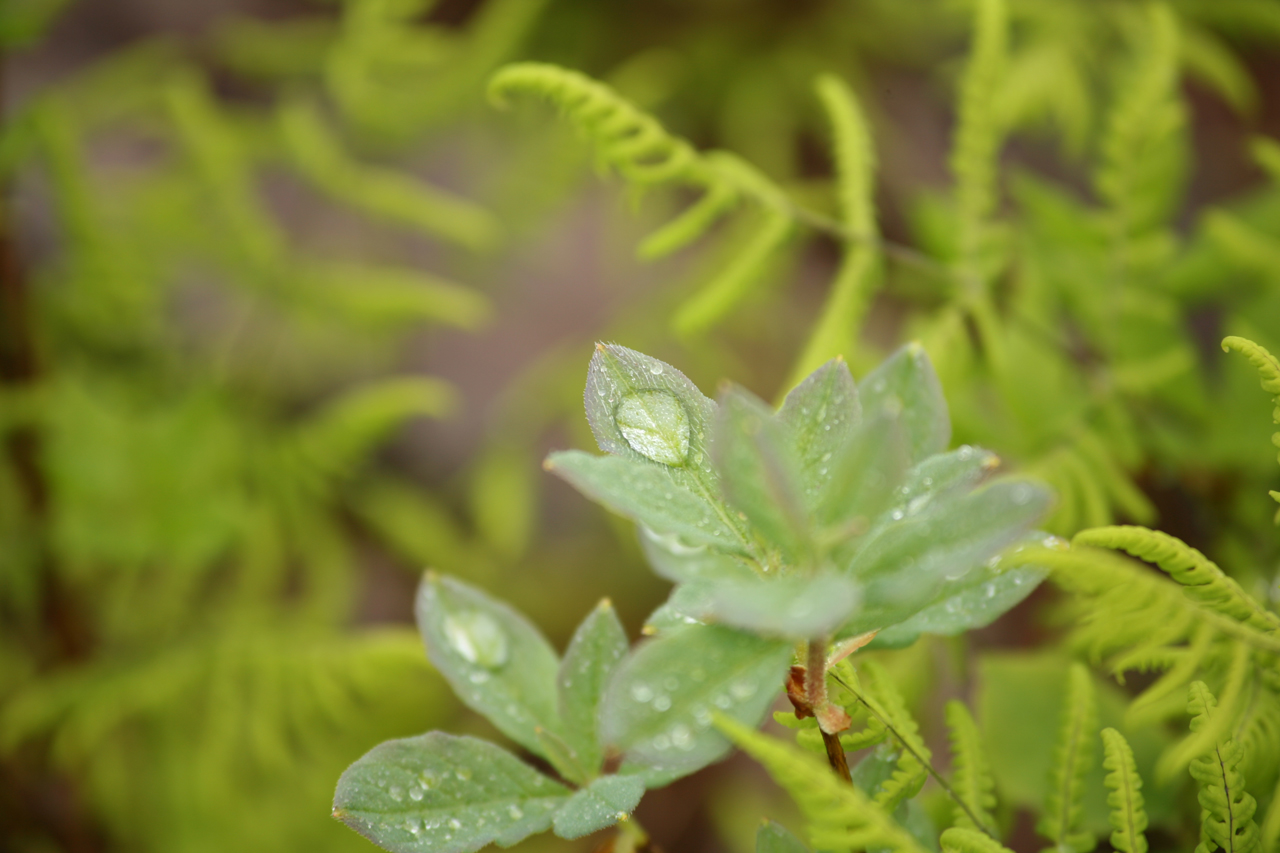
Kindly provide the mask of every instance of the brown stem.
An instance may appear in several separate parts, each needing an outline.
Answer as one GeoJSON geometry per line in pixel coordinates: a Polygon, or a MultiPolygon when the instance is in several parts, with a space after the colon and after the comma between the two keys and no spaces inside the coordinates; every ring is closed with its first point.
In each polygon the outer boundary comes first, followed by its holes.
{"type": "Polygon", "coordinates": [[[837,776],[847,783],[852,784],[851,774],[843,746],[838,735],[829,734],[820,728],[829,763],[837,776]]]}

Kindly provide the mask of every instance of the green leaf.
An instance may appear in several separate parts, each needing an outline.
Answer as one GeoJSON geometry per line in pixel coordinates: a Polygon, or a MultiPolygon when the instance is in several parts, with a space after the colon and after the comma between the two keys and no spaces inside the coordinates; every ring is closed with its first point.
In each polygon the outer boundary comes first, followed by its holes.
{"type": "Polygon", "coordinates": [[[670,365],[638,352],[613,344],[598,344],[590,365],[584,397],[587,417],[598,445],[602,451],[629,459],[676,468],[696,468],[710,463],[706,458],[707,433],[715,410],[715,403],[704,396],[690,380],[670,365]]]}
{"type": "Polygon", "coordinates": [[[569,800],[570,790],[535,771],[498,746],[478,739],[433,732],[420,736],[383,742],[351,765],[340,777],[334,797],[333,815],[373,842],[394,853],[470,853],[494,841],[506,847],[550,827],[557,811],[569,800]]]}
{"type": "Polygon", "coordinates": [[[755,853],[808,853],[808,848],[786,828],[773,821],[765,820],[758,830],[756,836],[755,853]]]}
{"type": "Polygon", "coordinates": [[[1141,792],[1142,781],[1137,771],[1133,753],[1124,737],[1116,729],[1108,728],[1101,731],[1105,752],[1104,768],[1109,771],[1104,781],[1110,792],[1107,798],[1110,809],[1110,819],[1113,830],[1110,839],[1113,849],[1127,853],[1147,853],[1148,844],[1143,833],[1147,826],[1148,821],[1141,792]]]}
{"type": "Polygon", "coordinates": [[[1096,840],[1092,832],[1083,829],[1085,781],[1093,763],[1095,751],[1092,740],[1098,724],[1097,702],[1091,674],[1082,663],[1071,664],[1068,690],[1053,759],[1049,788],[1041,818],[1036,827],[1038,832],[1053,843],[1056,849],[1073,853],[1086,853],[1096,848],[1096,840]]]}
{"type": "Polygon", "coordinates": [[[835,526],[836,538],[841,539],[865,533],[875,519],[887,510],[900,493],[899,489],[909,465],[907,441],[899,418],[882,413],[870,419],[855,430],[830,461],[830,477],[818,497],[815,515],[820,523],[835,526]]]}
{"type": "Polygon", "coordinates": [[[545,755],[545,748],[536,730],[560,731],[556,686],[559,663],[556,653],[538,630],[519,612],[479,590],[450,577],[428,572],[419,587],[416,604],[417,621],[430,659],[465,704],[488,718],[499,730],[533,752],[545,755]]]}
{"type": "Polygon", "coordinates": [[[610,601],[605,598],[586,618],[573,635],[558,672],[559,707],[564,724],[564,737],[586,775],[573,780],[582,783],[595,773],[604,758],[598,738],[598,711],[605,687],[614,670],[625,654],[629,645],[625,632],[610,601]]]}
{"type": "Polygon", "coordinates": [[[957,699],[947,702],[945,713],[953,756],[952,769],[953,775],[952,786],[968,810],[957,805],[954,810],[954,822],[957,827],[986,831],[995,825],[990,811],[996,806],[995,784],[978,729],[967,707],[957,699]],[[974,818],[982,825],[974,825],[974,818]]]}
{"type": "Polygon", "coordinates": [[[674,535],[688,547],[711,546],[728,551],[741,551],[742,547],[736,533],[716,507],[703,497],[681,486],[661,468],[651,464],[617,456],[596,457],[580,451],[564,451],[551,454],[543,467],[567,481],[580,491],[620,514],[647,526],[660,536],[674,535]]]}
{"type": "Polygon", "coordinates": [[[758,577],[758,572],[740,557],[714,549],[705,544],[695,545],[685,544],[677,534],[661,534],[641,523],[638,527],[641,548],[650,565],[658,575],[678,583],[724,579],[733,580],[748,580],[758,577]]]}
{"type": "Polygon", "coordinates": [[[882,412],[901,418],[907,437],[912,462],[917,462],[946,449],[950,439],[951,430],[948,410],[937,375],[922,345],[913,342],[902,347],[867,375],[859,385],[864,420],[882,412]]]}
{"type": "Polygon", "coordinates": [[[866,583],[864,612],[843,630],[856,633],[901,623],[934,601],[946,584],[960,581],[1025,534],[1050,505],[1051,497],[1047,489],[1027,481],[1000,481],[965,495],[933,503],[932,499],[913,501],[904,509],[897,509],[859,542],[860,548],[848,565],[849,574],[866,583]]]}
{"type": "Polygon", "coordinates": [[[968,582],[957,592],[952,592],[904,621],[881,631],[869,647],[875,648],[900,648],[910,645],[922,634],[953,636],[973,629],[985,627],[1025,599],[1047,577],[1048,571],[1036,566],[1021,566],[998,572],[986,567],[963,579],[968,582]]]}
{"type": "Polygon", "coordinates": [[[830,463],[833,457],[844,448],[861,421],[861,406],[857,390],[848,367],[842,359],[836,358],[821,366],[788,393],[776,417],[789,433],[791,445],[799,461],[805,495],[811,501],[822,492],[830,478],[830,463]]]}
{"type": "Polygon", "coordinates": [[[640,645],[620,666],[607,690],[601,717],[602,739],[625,752],[628,759],[661,772],[690,773],[723,756],[729,748],[728,741],[712,728],[712,715],[718,712],[752,725],[758,723],[780,689],[793,648],[789,642],[765,639],[722,627],[690,625],[669,630],[640,645]]]}
{"type": "Polygon", "coordinates": [[[628,816],[640,802],[645,790],[644,780],[636,776],[609,775],[596,779],[588,786],[576,792],[568,802],[556,815],[554,821],[554,833],[564,839],[576,839],[613,825],[628,816]]]}
{"type": "Polygon", "coordinates": [[[792,575],[781,577],[750,577],[697,582],[680,587],[673,594],[668,603],[674,611],[700,622],[722,624],[769,636],[804,639],[825,634],[847,621],[860,603],[859,589],[856,583],[841,575],[825,573],[816,576],[792,575]]]}
{"type": "MultiPolygon", "coordinates": [[[[1196,853],[1209,853],[1218,848],[1230,853],[1249,853],[1258,846],[1260,831],[1254,819],[1257,807],[1255,798],[1248,793],[1240,768],[1244,758],[1242,747],[1231,738],[1223,738],[1189,764],[1189,772],[1199,785],[1198,800],[1201,807],[1201,841],[1196,853]]],[[[1212,731],[1214,719],[1224,713],[1217,706],[1217,700],[1202,681],[1196,681],[1190,685],[1187,711],[1192,715],[1191,728],[1193,732],[1212,731]]],[[[1141,849],[1126,853],[1144,853],[1141,849]]]]}
{"type": "Polygon", "coordinates": [[[712,429],[713,456],[725,494],[734,507],[741,511],[768,542],[794,562],[807,553],[809,524],[797,472],[800,466],[793,453],[784,428],[767,405],[743,389],[731,388],[722,395],[712,429]]]}

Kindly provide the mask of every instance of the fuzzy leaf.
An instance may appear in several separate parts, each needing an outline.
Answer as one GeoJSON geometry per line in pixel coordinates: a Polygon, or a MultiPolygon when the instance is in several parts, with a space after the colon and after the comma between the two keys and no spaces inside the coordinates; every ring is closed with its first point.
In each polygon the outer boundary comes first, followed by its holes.
{"type": "Polygon", "coordinates": [[[824,573],[812,577],[800,575],[763,578],[757,575],[741,579],[721,579],[710,582],[698,582],[681,587],[668,602],[674,609],[700,622],[725,624],[763,635],[802,639],[825,634],[847,621],[860,602],[859,587],[843,575],[824,573]]]}
{"type": "Polygon", "coordinates": [[[610,775],[595,779],[590,785],[576,792],[554,817],[554,830],[556,835],[565,839],[576,839],[613,825],[620,820],[626,819],[639,803],[645,791],[644,780],[635,776],[610,775]]]}
{"type": "Polygon", "coordinates": [[[599,768],[604,755],[597,737],[599,706],[608,680],[630,646],[625,632],[610,601],[605,598],[586,618],[573,635],[559,668],[557,679],[560,712],[564,725],[564,739],[575,755],[578,766],[587,774],[574,780],[582,784],[599,768]]]}
{"type": "Polygon", "coordinates": [[[556,684],[559,663],[557,655],[543,636],[522,614],[480,590],[455,579],[429,572],[419,586],[415,608],[419,629],[425,641],[428,657],[465,704],[488,718],[502,732],[535,753],[547,754],[537,729],[560,732],[556,684]]]}
{"type": "Polygon", "coordinates": [[[724,580],[750,580],[758,577],[758,573],[742,557],[714,549],[706,544],[694,545],[685,544],[677,534],[660,534],[641,523],[638,527],[641,548],[651,566],[658,575],[678,583],[724,580]]]}
{"type": "Polygon", "coordinates": [[[663,771],[690,773],[721,757],[729,749],[728,741],[711,727],[713,713],[721,712],[752,725],[759,722],[780,688],[793,649],[788,641],[769,640],[721,627],[693,625],[668,630],[639,646],[620,666],[606,692],[601,719],[602,738],[606,744],[622,749],[630,760],[663,771]]]}
{"type": "Polygon", "coordinates": [[[616,512],[648,527],[659,535],[676,537],[688,547],[711,546],[725,550],[742,550],[736,532],[716,506],[703,497],[681,486],[661,468],[645,462],[617,456],[595,456],[579,451],[562,451],[550,455],[543,467],[567,481],[580,491],[616,512]]]}
{"type": "Polygon", "coordinates": [[[917,463],[929,456],[944,451],[950,441],[951,429],[948,410],[937,375],[923,347],[915,342],[902,347],[868,374],[859,385],[864,420],[882,412],[901,418],[908,440],[911,462],[917,463]]]}
{"type": "Polygon", "coordinates": [[[590,364],[584,397],[587,417],[599,447],[604,452],[643,462],[654,462],[674,468],[697,467],[705,462],[707,435],[716,406],[683,374],[667,364],[644,354],[613,344],[598,344],[590,364]]]}
{"type": "Polygon", "coordinates": [[[818,522],[835,527],[838,539],[867,532],[874,519],[888,509],[898,495],[909,465],[909,449],[900,417],[880,413],[857,428],[829,462],[829,479],[816,497],[816,516],[818,522]]]}
{"type": "Polygon", "coordinates": [[[881,524],[859,542],[860,547],[847,566],[851,576],[866,583],[865,610],[845,628],[845,632],[859,633],[903,622],[934,601],[946,583],[963,579],[1024,535],[1029,527],[1043,515],[1052,500],[1047,489],[1026,481],[1002,481],[960,497],[933,503],[931,499],[891,513],[888,523],[881,524]]]}
{"type": "Polygon", "coordinates": [[[1010,610],[1032,593],[1048,574],[1047,570],[1034,566],[1021,566],[998,572],[975,572],[976,577],[957,591],[920,611],[905,621],[880,631],[869,648],[900,648],[910,645],[921,635],[954,636],[969,630],[985,627],[1010,610]]]}
{"type": "Polygon", "coordinates": [[[743,389],[731,388],[721,396],[712,429],[713,458],[726,496],[736,509],[742,512],[769,543],[794,561],[809,551],[808,535],[809,525],[800,482],[797,477],[800,466],[784,428],[767,405],[743,389]]]}
{"type": "Polygon", "coordinates": [[[757,831],[756,838],[755,853],[808,853],[808,848],[786,828],[771,820],[765,820],[757,831]]]}
{"type": "Polygon", "coordinates": [[[494,841],[505,847],[551,827],[554,815],[570,799],[570,790],[532,769],[501,748],[479,739],[436,732],[382,743],[351,765],[339,779],[334,800],[334,816],[391,853],[470,853],[494,841]]]}
{"type": "Polygon", "coordinates": [[[830,460],[845,447],[861,420],[861,405],[857,389],[848,367],[842,359],[836,358],[821,366],[788,393],[776,417],[788,431],[792,447],[800,461],[804,493],[810,499],[823,491],[828,480],[830,460]]]}

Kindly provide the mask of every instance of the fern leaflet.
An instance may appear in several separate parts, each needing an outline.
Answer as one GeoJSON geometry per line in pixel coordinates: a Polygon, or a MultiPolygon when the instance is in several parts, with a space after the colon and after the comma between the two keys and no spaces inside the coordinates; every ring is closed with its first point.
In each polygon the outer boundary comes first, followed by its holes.
{"type": "Polygon", "coordinates": [[[1084,781],[1093,760],[1093,746],[1092,737],[1097,725],[1097,703],[1091,675],[1084,665],[1075,662],[1070,669],[1066,706],[1055,750],[1048,794],[1043,815],[1037,826],[1037,831],[1052,842],[1057,850],[1070,850],[1085,853],[1097,846],[1093,834],[1082,829],[1084,781]]]}
{"type": "Polygon", "coordinates": [[[987,829],[995,824],[991,812],[996,803],[995,786],[989,762],[984,751],[976,724],[966,706],[955,699],[947,703],[945,714],[950,736],[953,759],[953,788],[968,808],[955,807],[954,826],[969,829],[987,829]],[[981,821],[982,827],[974,826],[974,817],[981,821]]]}
{"type": "Polygon", "coordinates": [[[1125,738],[1115,728],[1108,728],[1101,731],[1105,752],[1104,767],[1109,771],[1104,780],[1109,792],[1106,800],[1111,809],[1109,818],[1113,829],[1110,839],[1112,847],[1124,853],[1146,853],[1148,845],[1143,833],[1148,823],[1141,791],[1142,781],[1137,771],[1133,753],[1125,738]]]}
{"type": "MultiPolygon", "coordinates": [[[[1259,373],[1263,390],[1272,395],[1274,407],[1273,412],[1273,422],[1280,425],[1280,362],[1265,348],[1247,339],[1235,336],[1227,336],[1222,342],[1223,351],[1235,351],[1244,355],[1259,373]]],[[[1280,447],[1280,430],[1271,437],[1274,444],[1280,447]]],[[[1271,496],[1280,503],[1280,491],[1270,491],[1271,496]]],[[[1280,524],[1280,511],[1277,511],[1276,521],[1280,524]]],[[[1280,454],[1276,459],[1280,462],[1280,454]]]]}
{"type": "Polygon", "coordinates": [[[767,736],[726,717],[717,715],[716,724],[725,735],[763,765],[776,782],[790,794],[806,817],[810,842],[815,848],[837,850],[860,849],[881,849],[897,853],[925,853],[913,836],[897,823],[886,809],[856,788],[839,780],[824,763],[799,748],[767,736]]]}
{"type": "Polygon", "coordinates": [[[976,830],[958,827],[952,827],[943,832],[940,838],[940,843],[943,853],[1013,853],[991,837],[976,830]]]}
{"type": "MultiPolygon", "coordinates": [[[[1245,781],[1239,768],[1243,758],[1243,750],[1232,740],[1220,741],[1190,764],[1191,775],[1199,784],[1198,799],[1202,809],[1201,840],[1196,853],[1210,853],[1219,848],[1229,853],[1249,853],[1259,845],[1260,831],[1253,819],[1257,802],[1245,791],[1245,781]]],[[[1191,730],[1197,733],[1210,727],[1215,717],[1221,715],[1215,698],[1203,682],[1197,681],[1190,686],[1187,711],[1192,715],[1191,730]]]]}

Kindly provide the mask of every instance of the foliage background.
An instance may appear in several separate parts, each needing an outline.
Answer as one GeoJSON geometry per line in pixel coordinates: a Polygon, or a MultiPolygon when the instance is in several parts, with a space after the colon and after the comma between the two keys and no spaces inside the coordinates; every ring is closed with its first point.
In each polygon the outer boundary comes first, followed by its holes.
{"type": "MultiPolygon", "coordinates": [[[[883,288],[861,320],[855,375],[903,338],[921,335],[940,365],[961,441],[977,441],[1051,480],[1063,494],[1059,533],[1115,519],[1151,522],[1209,553],[1254,593],[1275,602],[1276,541],[1263,491],[1278,486],[1267,443],[1266,401],[1247,366],[1221,360],[1215,342],[1229,332],[1280,348],[1274,151],[1253,139],[1280,136],[1280,11],[1267,2],[1172,3],[1180,34],[1175,76],[1144,103],[1140,59],[1160,41],[1136,3],[1012,2],[1014,58],[990,102],[1009,112],[993,241],[1023,260],[986,271],[1002,316],[1036,320],[1000,331],[1022,373],[991,370],[991,344],[937,270],[957,262],[951,153],[959,76],[970,39],[971,6],[948,0],[597,3],[591,0],[147,2],[12,0],[3,6],[5,243],[15,261],[4,303],[6,465],[1,475],[0,838],[13,850],[370,849],[327,816],[333,779],[377,740],[434,728],[488,733],[428,669],[410,624],[411,591],[424,564],[461,576],[518,603],[559,645],[600,596],[611,595],[633,635],[665,590],[643,567],[629,530],[538,471],[547,448],[591,446],[578,397],[591,340],[611,338],[679,365],[706,390],[729,376],[769,399],[783,390],[841,260],[837,243],[811,234],[789,242],[751,293],[705,334],[676,335],[671,313],[738,250],[732,224],[670,259],[639,263],[634,246],[689,199],[678,191],[641,194],[593,173],[593,150],[543,108],[489,106],[484,84],[502,61],[552,60],[604,80],[700,148],[729,148],[816,210],[835,212],[827,128],[811,83],[820,72],[842,75],[863,99],[879,163],[874,194],[882,234],[920,255],[888,254],[883,288]],[[1110,197],[1104,173],[1127,92],[1147,183],[1110,197]],[[1151,339],[1187,356],[1173,377],[1115,370],[1151,339]],[[1130,223],[1132,274],[1116,277],[1115,198],[1149,200],[1130,223]],[[1106,295],[1122,291],[1161,328],[1108,327],[1106,295]],[[1121,378],[1117,404],[1093,392],[1121,378]]],[[[942,738],[941,699],[972,697],[991,738],[1015,849],[1036,849],[1026,809],[1041,801],[1055,721],[1047,703],[1066,678],[1047,590],[994,627],[964,641],[923,643],[893,661],[930,737],[942,738]]],[[[788,805],[751,765],[737,759],[647,798],[639,816],[667,849],[747,849],[762,810],[785,817],[788,805]]],[[[1166,741],[1154,727],[1134,748],[1148,763],[1166,741]]],[[[1152,819],[1177,807],[1151,786],[1152,819]]]]}

